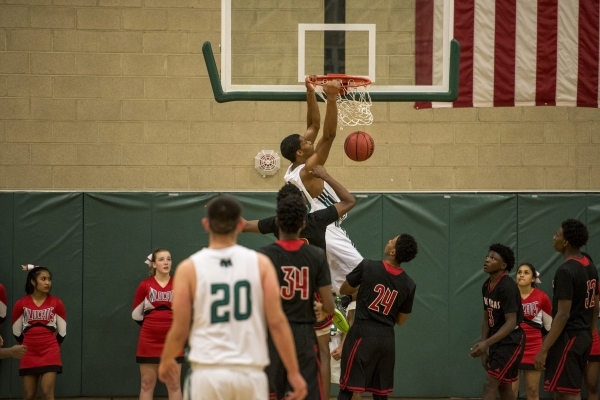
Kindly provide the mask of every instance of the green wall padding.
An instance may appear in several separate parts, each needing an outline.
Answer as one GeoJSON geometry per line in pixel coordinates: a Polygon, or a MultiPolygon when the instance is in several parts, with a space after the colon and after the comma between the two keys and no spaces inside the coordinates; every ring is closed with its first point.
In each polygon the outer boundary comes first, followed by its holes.
{"type": "Polygon", "coordinates": [[[148,268],[143,262],[152,249],[152,193],[92,193],[84,195],[85,218],[84,223],[84,264],[85,268],[83,304],[84,313],[83,328],[86,333],[83,339],[84,352],[82,362],[82,396],[131,396],[139,394],[140,382],[139,368],[135,361],[135,357],[139,327],[131,318],[133,298],[139,282],[148,277],[148,268]]]}
{"type": "MultiPolygon", "coordinates": [[[[131,318],[133,296],[138,283],[149,275],[143,258],[155,247],[165,247],[172,252],[174,266],[194,252],[207,245],[207,235],[200,222],[205,213],[205,206],[217,193],[48,193],[0,192],[0,280],[6,287],[9,297],[9,320],[15,300],[22,297],[26,274],[20,271],[20,263],[35,263],[48,266],[54,274],[53,293],[64,301],[67,309],[68,334],[62,348],[64,373],[57,378],[56,397],[102,397],[138,396],[140,379],[135,357],[139,327],[131,318]]],[[[373,194],[356,194],[357,204],[342,225],[364,258],[381,259],[386,241],[400,233],[411,233],[419,242],[419,256],[404,267],[417,284],[417,294],[413,312],[404,326],[396,328],[397,357],[394,396],[413,397],[480,397],[485,374],[480,362],[469,357],[469,348],[480,339],[482,318],[481,287],[487,276],[482,269],[489,244],[501,242],[514,248],[518,261],[531,261],[543,273],[541,288],[551,295],[551,279],[562,259],[552,248],[552,236],[563,219],[578,218],[587,224],[591,235],[586,250],[600,263],[600,194],[521,193],[483,194],[458,193],[424,194],[373,194]]],[[[259,219],[274,215],[276,193],[230,193],[243,203],[245,219],[259,219]]],[[[0,398],[21,397],[22,384],[17,372],[18,360],[0,360],[0,398]]],[[[254,249],[274,241],[271,235],[241,234],[238,243],[254,249]]],[[[0,329],[7,346],[15,343],[8,321],[0,329]]],[[[166,396],[165,386],[159,383],[155,395],[166,396]]],[[[337,394],[337,385],[332,385],[332,394],[337,394]]]]}
{"type": "MultiPolygon", "coordinates": [[[[82,276],[82,245],[83,195],[79,193],[19,193],[14,194],[13,278],[12,297],[15,301],[25,295],[24,289],[27,273],[20,270],[20,265],[30,263],[48,267],[52,273],[52,293],[63,301],[67,314],[67,335],[61,347],[61,357],[63,365],[63,372],[57,380],[55,391],[57,397],[73,397],[81,394],[82,320],[82,295],[83,291],[82,276]]],[[[14,361],[11,375],[11,391],[13,396],[22,397],[22,383],[18,373],[18,362],[14,361]]]]}
{"type": "MultiPolygon", "coordinates": [[[[479,359],[473,359],[468,355],[472,345],[481,340],[481,328],[483,312],[481,288],[488,276],[483,270],[483,264],[490,244],[500,242],[514,249],[516,244],[517,210],[517,197],[509,194],[494,195],[490,194],[473,195],[463,194],[452,194],[450,198],[449,239],[449,261],[448,265],[449,275],[449,340],[448,355],[449,359],[447,392],[453,397],[480,397],[486,373],[483,368],[479,359]]],[[[428,380],[433,380],[435,375],[430,375],[428,380]]]]}
{"type": "Polygon", "coordinates": [[[449,200],[438,194],[421,194],[416,196],[406,195],[383,195],[383,235],[379,252],[375,259],[383,258],[384,243],[401,233],[410,233],[418,243],[419,252],[416,258],[405,266],[406,273],[417,283],[416,297],[412,313],[403,327],[396,327],[396,358],[394,396],[417,397],[422,395],[425,381],[429,397],[446,397],[448,388],[447,378],[441,373],[434,379],[423,380],[423,377],[430,376],[433,370],[446,371],[448,367],[448,335],[449,331],[448,310],[448,240],[449,200]]]}
{"type": "MultiPolygon", "coordinates": [[[[4,341],[4,347],[9,347],[13,345],[14,341],[12,333],[11,310],[12,306],[20,294],[14,293],[12,282],[13,280],[13,273],[16,267],[13,261],[13,227],[14,193],[0,193],[0,281],[4,286],[7,293],[7,298],[8,306],[6,319],[0,328],[0,334],[4,341]]],[[[12,374],[12,364],[18,361],[10,358],[0,360],[0,398],[16,397],[16,393],[12,394],[11,380],[12,374]]]]}

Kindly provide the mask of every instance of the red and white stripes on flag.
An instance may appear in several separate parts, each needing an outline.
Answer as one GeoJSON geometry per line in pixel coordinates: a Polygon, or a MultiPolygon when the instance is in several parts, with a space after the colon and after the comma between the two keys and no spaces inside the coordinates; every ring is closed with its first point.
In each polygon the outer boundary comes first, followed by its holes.
{"type": "MultiPolygon", "coordinates": [[[[599,107],[600,99],[599,79],[600,67],[600,0],[454,0],[454,37],[461,45],[459,84],[459,98],[453,103],[417,102],[414,108],[451,107],[546,106],[599,107]]],[[[435,61],[442,59],[433,39],[440,24],[433,22],[439,19],[444,0],[416,0],[416,28],[415,32],[416,54],[416,85],[431,85],[439,71],[435,61]]]]}

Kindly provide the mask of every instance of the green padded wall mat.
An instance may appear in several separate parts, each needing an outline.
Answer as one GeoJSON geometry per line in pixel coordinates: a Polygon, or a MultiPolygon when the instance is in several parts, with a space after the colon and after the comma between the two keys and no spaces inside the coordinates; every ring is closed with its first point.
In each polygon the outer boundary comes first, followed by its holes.
{"type": "MultiPolygon", "coordinates": [[[[481,340],[481,328],[483,312],[481,287],[489,276],[482,270],[489,245],[500,242],[514,250],[516,246],[517,208],[517,196],[508,194],[480,194],[476,195],[462,194],[452,194],[450,199],[449,240],[449,319],[449,345],[448,349],[449,367],[446,375],[448,379],[447,395],[453,397],[480,397],[486,374],[479,359],[473,359],[468,355],[472,345],[481,340]]],[[[432,380],[435,375],[430,375],[427,379],[432,380]]]]}
{"type": "Polygon", "coordinates": [[[448,371],[448,331],[449,327],[448,314],[448,276],[449,200],[440,194],[398,195],[384,195],[383,202],[383,236],[377,259],[383,258],[384,243],[402,233],[410,233],[417,242],[419,251],[415,259],[404,266],[405,271],[417,284],[416,296],[412,312],[407,321],[402,327],[396,327],[396,359],[394,396],[411,397],[421,396],[425,385],[429,397],[446,397],[448,384],[445,373],[438,373],[436,379],[423,379],[434,371],[448,371]]]}
{"type": "Polygon", "coordinates": [[[82,382],[82,396],[131,396],[139,393],[140,385],[139,368],[135,360],[139,326],[131,317],[133,298],[139,282],[148,277],[148,267],[143,262],[152,249],[152,193],[89,193],[84,196],[85,217],[84,222],[84,263],[85,269],[83,303],[84,314],[83,327],[85,334],[83,339],[82,382]]]}

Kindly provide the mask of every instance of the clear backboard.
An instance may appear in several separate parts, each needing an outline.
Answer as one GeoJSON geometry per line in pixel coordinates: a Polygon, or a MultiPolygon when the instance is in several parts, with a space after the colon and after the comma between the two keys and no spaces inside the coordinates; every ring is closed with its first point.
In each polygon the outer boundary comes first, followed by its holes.
{"type": "Polygon", "coordinates": [[[453,101],[458,94],[458,78],[459,44],[452,39],[453,0],[222,0],[221,18],[220,69],[216,66],[211,43],[204,43],[203,51],[216,101],[255,100],[305,100],[304,80],[306,75],[334,73],[368,77],[372,82],[369,89],[372,101],[453,101]]]}

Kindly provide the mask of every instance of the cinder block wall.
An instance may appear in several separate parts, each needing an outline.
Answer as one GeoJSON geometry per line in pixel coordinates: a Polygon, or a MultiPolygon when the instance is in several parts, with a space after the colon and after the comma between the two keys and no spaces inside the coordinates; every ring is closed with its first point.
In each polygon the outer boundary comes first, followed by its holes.
{"type": "MultiPolygon", "coordinates": [[[[211,191],[276,190],[282,183],[282,172],[288,163],[283,159],[282,171],[273,177],[263,178],[254,171],[254,156],[262,149],[278,150],[280,141],[287,133],[304,131],[306,108],[302,103],[244,102],[221,104],[214,102],[201,52],[201,44],[208,39],[216,52],[220,38],[220,0],[0,0],[0,189],[57,190],[181,190],[211,191]]],[[[377,142],[374,156],[364,163],[354,163],[343,155],[342,142],[351,129],[341,130],[326,167],[352,191],[471,190],[600,190],[600,110],[553,107],[413,110],[411,103],[376,103],[373,108],[376,123],[367,129],[377,142]]]]}

